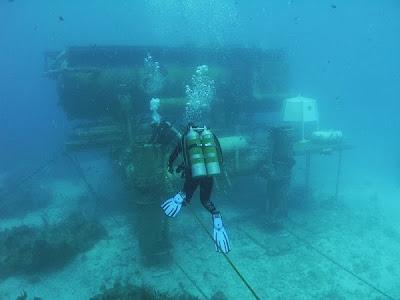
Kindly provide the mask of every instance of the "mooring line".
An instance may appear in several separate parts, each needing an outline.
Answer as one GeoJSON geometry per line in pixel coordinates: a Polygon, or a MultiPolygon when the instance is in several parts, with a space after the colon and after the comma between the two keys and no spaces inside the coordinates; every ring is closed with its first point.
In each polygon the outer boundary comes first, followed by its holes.
{"type": "Polygon", "coordinates": [[[260,299],[254,290],[247,281],[230,259],[227,255],[227,254],[223,252],[219,245],[218,246],[215,242],[213,237],[209,232],[207,228],[203,222],[200,219],[189,205],[187,205],[187,207],[189,206],[189,209],[196,219],[200,224],[205,231],[206,233],[219,249],[221,253],[228,262],[232,268],[242,281],[249,290],[255,299],[260,299]]]}
{"type": "Polygon", "coordinates": [[[318,249],[302,238],[290,230],[286,228],[284,228],[284,230],[312,249],[329,261],[337,266],[349,274],[365,284],[379,293],[389,299],[393,300],[395,299],[380,289],[370,283],[356,274],[352,271],[341,264],[318,249]]]}
{"type": "MultiPolygon", "coordinates": [[[[71,157],[68,153],[65,153],[66,157],[71,161],[77,172],[84,182],[92,197],[95,201],[97,205],[100,205],[101,203],[99,199],[99,197],[97,193],[91,184],[89,183],[76,155],[73,156],[75,157],[71,157]]],[[[108,208],[103,204],[103,207],[111,219],[120,227],[122,226],[120,222],[116,219],[108,208]]]]}
{"type": "Polygon", "coordinates": [[[36,175],[49,166],[56,161],[56,160],[60,154],[57,154],[50,160],[45,163],[28,175],[26,176],[13,186],[0,196],[3,198],[13,193],[22,185],[31,179],[36,175]]]}
{"type": "Polygon", "coordinates": [[[177,261],[173,258],[174,263],[176,264],[181,271],[188,279],[193,285],[202,295],[205,299],[209,300],[209,298],[197,284],[189,275],[177,261]]]}

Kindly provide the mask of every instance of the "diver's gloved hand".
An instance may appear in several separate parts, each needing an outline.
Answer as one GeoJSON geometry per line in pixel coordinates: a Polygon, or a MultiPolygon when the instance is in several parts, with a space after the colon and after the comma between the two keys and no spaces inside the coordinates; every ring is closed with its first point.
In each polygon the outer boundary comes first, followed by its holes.
{"type": "Polygon", "coordinates": [[[161,206],[167,216],[174,217],[177,215],[180,210],[182,206],[182,204],[186,197],[186,194],[183,192],[179,192],[173,197],[172,197],[164,202],[161,206]]]}
{"type": "Polygon", "coordinates": [[[168,165],[167,169],[170,174],[173,175],[174,174],[174,170],[173,166],[168,165]]]}
{"type": "Polygon", "coordinates": [[[231,249],[229,239],[225,229],[222,222],[222,218],[220,213],[216,213],[212,215],[213,219],[213,223],[214,229],[213,236],[215,243],[216,251],[219,252],[228,253],[231,249]]]}

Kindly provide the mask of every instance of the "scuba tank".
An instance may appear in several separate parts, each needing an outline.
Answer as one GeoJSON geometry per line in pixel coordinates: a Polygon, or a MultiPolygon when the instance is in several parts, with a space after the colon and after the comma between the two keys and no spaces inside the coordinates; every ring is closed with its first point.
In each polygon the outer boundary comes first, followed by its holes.
{"type": "Polygon", "coordinates": [[[186,136],[185,143],[186,148],[187,152],[187,159],[191,169],[192,177],[199,177],[206,176],[207,172],[204,158],[203,153],[202,144],[200,138],[200,136],[191,126],[190,129],[186,136]]]}
{"type": "Polygon", "coordinates": [[[207,171],[207,175],[212,176],[221,174],[221,170],[219,161],[217,145],[215,139],[214,135],[210,130],[205,127],[200,137],[201,139],[202,147],[206,169],[207,171]]]}

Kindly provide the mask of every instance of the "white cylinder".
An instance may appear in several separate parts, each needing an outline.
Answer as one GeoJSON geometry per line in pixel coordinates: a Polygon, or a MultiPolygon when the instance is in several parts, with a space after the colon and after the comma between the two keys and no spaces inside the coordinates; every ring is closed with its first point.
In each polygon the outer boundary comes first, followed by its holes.
{"type": "Polygon", "coordinates": [[[335,131],[331,130],[333,131],[316,131],[312,133],[312,137],[311,137],[313,141],[324,143],[337,143],[342,141],[343,137],[343,135],[341,131],[335,131]]]}

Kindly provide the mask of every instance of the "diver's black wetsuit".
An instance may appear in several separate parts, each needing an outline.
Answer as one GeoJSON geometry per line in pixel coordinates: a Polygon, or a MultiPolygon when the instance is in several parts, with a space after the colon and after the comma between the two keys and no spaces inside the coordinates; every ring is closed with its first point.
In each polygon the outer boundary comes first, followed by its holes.
{"type": "MultiPolygon", "coordinates": [[[[197,187],[200,185],[200,200],[203,206],[212,214],[219,213],[214,205],[210,200],[212,190],[213,186],[213,178],[209,176],[197,178],[192,178],[192,173],[189,167],[184,167],[184,172],[185,180],[183,188],[183,192],[187,195],[186,196],[185,202],[189,203],[197,187]]],[[[168,165],[169,169],[173,169],[173,164],[178,155],[182,152],[182,142],[180,142],[173,151],[170,156],[168,165]]]]}
{"type": "Polygon", "coordinates": [[[167,145],[171,143],[176,137],[176,133],[174,133],[171,129],[172,125],[166,121],[162,121],[159,125],[154,128],[152,135],[149,141],[148,140],[148,144],[152,144],[154,143],[163,145],[167,145]]]}

